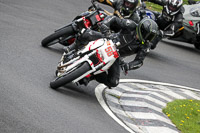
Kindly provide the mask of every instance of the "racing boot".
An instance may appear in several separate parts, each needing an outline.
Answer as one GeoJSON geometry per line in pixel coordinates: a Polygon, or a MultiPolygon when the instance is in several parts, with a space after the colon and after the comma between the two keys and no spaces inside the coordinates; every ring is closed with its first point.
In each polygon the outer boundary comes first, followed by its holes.
{"type": "Polygon", "coordinates": [[[66,53],[66,54],[75,49],[76,49],[77,46],[75,42],[74,43],[68,46],[66,46],[63,48],[65,53],[66,53]]]}

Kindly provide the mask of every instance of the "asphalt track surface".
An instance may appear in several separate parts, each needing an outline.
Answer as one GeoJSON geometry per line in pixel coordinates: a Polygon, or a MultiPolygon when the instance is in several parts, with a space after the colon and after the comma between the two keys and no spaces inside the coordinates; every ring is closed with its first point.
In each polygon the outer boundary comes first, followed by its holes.
{"type": "MultiPolygon", "coordinates": [[[[56,66],[63,52],[61,45],[57,45],[50,48],[45,48],[41,47],[40,43],[43,38],[51,33],[55,30],[67,24],[79,13],[86,10],[90,4],[90,0],[14,0],[0,0],[0,132],[3,133],[51,133],[102,133],[126,133],[127,131],[110,118],[101,107],[95,97],[94,88],[99,84],[93,81],[86,87],[77,87],[70,85],[62,87],[56,91],[49,88],[49,82],[53,79],[56,66]]],[[[128,76],[121,75],[121,78],[133,79],[139,79],[171,83],[200,89],[200,57],[200,51],[194,49],[192,45],[178,42],[165,41],[159,43],[158,47],[153,51],[149,55],[145,60],[143,67],[135,71],[129,72],[128,76]]]]}

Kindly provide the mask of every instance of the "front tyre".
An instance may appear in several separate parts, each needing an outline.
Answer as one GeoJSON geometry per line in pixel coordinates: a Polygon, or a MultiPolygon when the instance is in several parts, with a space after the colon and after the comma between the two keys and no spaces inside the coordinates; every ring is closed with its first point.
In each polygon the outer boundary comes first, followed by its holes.
{"type": "Polygon", "coordinates": [[[195,42],[194,45],[195,48],[199,50],[200,50],[200,42],[195,42]]]}
{"type": "Polygon", "coordinates": [[[84,62],[83,64],[74,70],[64,76],[56,78],[54,81],[50,82],[50,87],[54,89],[55,89],[64,85],[74,80],[84,74],[91,69],[90,64],[89,66],[88,62],[84,62]]]}
{"type": "Polygon", "coordinates": [[[70,25],[66,27],[60,30],[59,30],[43,39],[41,43],[41,44],[43,47],[47,47],[53,45],[62,41],[62,39],[64,39],[70,36],[74,36],[75,33],[73,28],[72,25],[70,25]]]}

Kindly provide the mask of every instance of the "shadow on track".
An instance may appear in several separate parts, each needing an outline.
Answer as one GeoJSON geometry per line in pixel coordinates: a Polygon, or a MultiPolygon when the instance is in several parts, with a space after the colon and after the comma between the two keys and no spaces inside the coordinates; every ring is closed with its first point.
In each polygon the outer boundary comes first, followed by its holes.
{"type": "Polygon", "coordinates": [[[87,86],[82,85],[78,85],[78,86],[72,83],[70,83],[56,89],[51,89],[54,90],[60,93],[67,95],[74,95],[74,97],[76,93],[76,95],[79,94],[87,96],[94,97],[95,97],[95,88],[97,85],[93,83],[92,84],[92,80],[91,83],[87,86]]]}
{"type": "Polygon", "coordinates": [[[200,55],[200,50],[198,50],[195,48],[194,48],[193,44],[187,44],[188,46],[187,45],[186,47],[186,43],[180,44],[183,42],[179,42],[173,41],[173,42],[170,40],[162,40],[163,43],[174,47],[189,51],[193,53],[196,53],[200,55]]]}
{"type": "Polygon", "coordinates": [[[62,55],[64,51],[63,47],[65,46],[61,47],[59,46],[45,47],[41,46],[41,48],[49,50],[62,55]]]}
{"type": "Polygon", "coordinates": [[[196,71],[197,74],[199,71],[199,67],[195,67],[189,63],[185,63],[185,61],[166,55],[163,55],[159,53],[153,52],[152,52],[148,55],[148,59],[149,58],[156,61],[157,64],[160,63],[166,67],[174,67],[181,68],[186,70],[188,69],[192,71],[196,71]]]}

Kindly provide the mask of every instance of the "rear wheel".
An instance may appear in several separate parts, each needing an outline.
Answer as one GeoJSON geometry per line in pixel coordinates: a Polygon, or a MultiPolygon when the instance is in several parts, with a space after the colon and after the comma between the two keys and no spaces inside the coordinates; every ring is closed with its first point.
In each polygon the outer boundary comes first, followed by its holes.
{"type": "Polygon", "coordinates": [[[59,30],[43,39],[41,43],[41,44],[43,47],[47,47],[53,45],[57,43],[61,43],[61,44],[65,42],[63,41],[67,38],[70,39],[70,35],[72,39],[73,38],[75,33],[72,26],[70,25],[66,27],[60,30],[59,30]]]}
{"type": "Polygon", "coordinates": [[[77,68],[72,71],[71,71],[67,74],[64,76],[56,78],[54,81],[50,82],[50,87],[54,89],[55,89],[64,85],[74,80],[82,75],[91,69],[89,64],[87,63],[89,62],[85,62],[77,68]]]}

